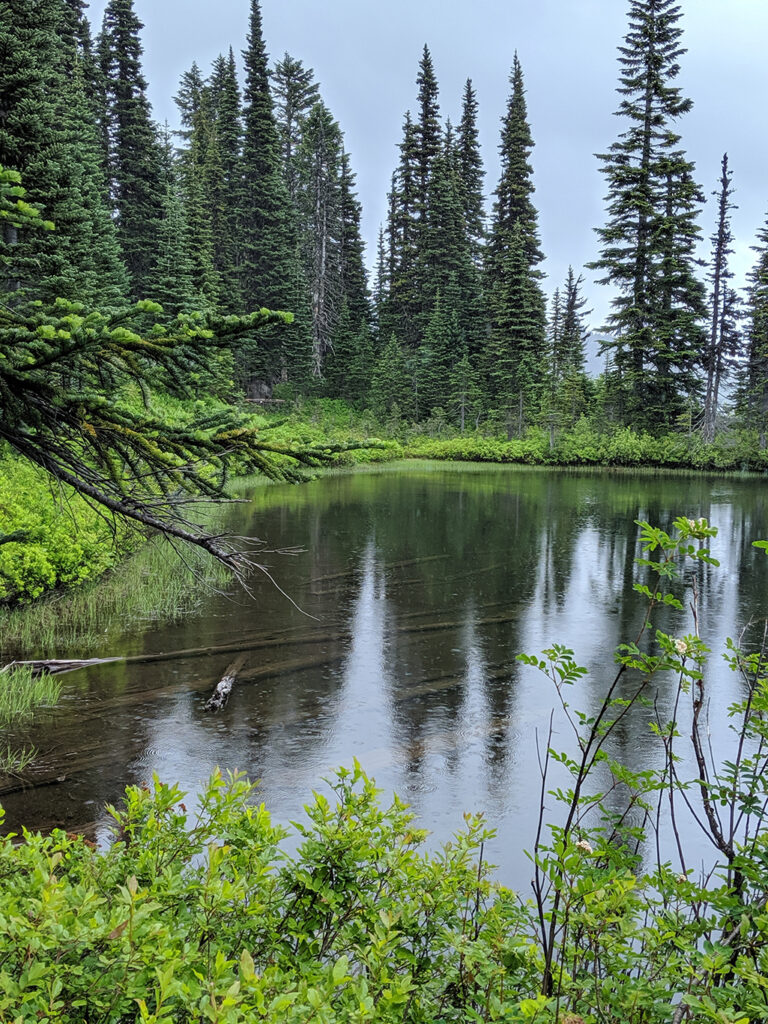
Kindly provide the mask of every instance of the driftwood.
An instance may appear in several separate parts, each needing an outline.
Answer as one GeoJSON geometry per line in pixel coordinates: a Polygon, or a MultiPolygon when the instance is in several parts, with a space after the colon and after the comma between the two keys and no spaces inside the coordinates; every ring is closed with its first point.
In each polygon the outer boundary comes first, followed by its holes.
{"type": "Polygon", "coordinates": [[[239,655],[227,668],[221,679],[217,684],[211,696],[204,706],[204,710],[210,712],[215,712],[223,709],[227,702],[238,674],[245,660],[245,655],[239,655]]]}
{"type": "Polygon", "coordinates": [[[45,672],[52,674],[59,674],[95,665],[109,663],[122,660],[118,657],[108,657],[106,658],[82,659],[55,659],[33,660],[20,660],[14,661],[0,668],[0,672],[4,672],[16,667],[29,667],[35,677],[45,672]]]}

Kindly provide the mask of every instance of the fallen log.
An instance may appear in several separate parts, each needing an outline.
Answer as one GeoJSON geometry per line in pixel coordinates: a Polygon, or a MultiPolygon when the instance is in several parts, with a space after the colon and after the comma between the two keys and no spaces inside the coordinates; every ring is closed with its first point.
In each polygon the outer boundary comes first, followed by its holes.
{"type": "Polygon", "coordinates": [[[0,668],[0,673],[8,671],[16,667],[25,667],[30,668],[34,676],[40,675],[44,672],[51,674],[60,674],[95,665],[104,664],[122,660],[118,657],[108,657],[104,658],[82,659],[54,659],[32,660],[16,660],[0,668]]]}
{"type": "Polygon", "coordinates": [[[227,703],[238,674],[244,663],[245,659],[245,655],[241,654],[238,658],[233,661],[227,668],[223,676],[214,689],[209,699],[204,706],[204,710],[208,712],[216,712],[222,709],[227,703]]]}

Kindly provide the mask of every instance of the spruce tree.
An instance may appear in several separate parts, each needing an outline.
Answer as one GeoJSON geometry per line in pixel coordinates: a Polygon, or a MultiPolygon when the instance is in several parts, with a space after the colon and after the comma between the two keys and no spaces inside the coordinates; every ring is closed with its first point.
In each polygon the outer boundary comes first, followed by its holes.
{"type": "Polygon", "coordinates": [[[574,274],[573,268],[569,266],[564,291],[560,327],[557,336],[556,346],[553,351],[553,366],[556,370],[556,398],[560,419],[570,424],[587,410],[590,388],[585,369],[585,346],[589,331],[585,321],[590,311],[585,310],[586,298],[582,293],[583,276],[574,274]]]}
{"type": "Polygon", "coordinates": [[[119,302],[123,282],[100,174],[100,155],[92,127],[90,106],[84,93],[83,59],[80,53],[78,12],[55,0],[47,0],[33,6],[18,0],[0,2],[0,47],[5,57],[0,63],[0,164],[21,172],[27,187],[43,208],[45,216],[57,224],[57,232],[30,232],[18,237],[14,227],[5,223],[0,232],[0,258],[7,257],[12,244],[14,276],[5,287],[34,293],[34,297],[47,301],[58,296],[111,303],[119,302]]]}
{"type": "Polygon", "coordinates": [[[477,266],[481,267],[485,237],[484,173],[480,148],[477,121],[478,104],[471,79],[467,79],[463,96],[462,113],[458,128],[457,149],[462,190],[463,212],[466,232],[470,242],[473,258],[477,266]]]}
{"type": "Polygon", "coordinates": [[[546,336],[541,289],[529,262],[524,224],[519,221],[513,227],[510,240],[491,293],[493,324],[486,355],[492,405],[506,415],[509,436],[515,431],[519,434],[539,414],[546,372],[546,336]]]}
{"type": "Polygon", "coordinates": [[[355,190],[355,176],[351,166],[349,154],[343,150],[341,157],[340,181],[340,254],[341,288],[343,299],[348,305],[353,323],[358,330],[364,322],[370,326],[371,310],[365,263],[365,249],[361,230],[362,208],[355,190]]]}
{"type": "Polygon", "coordinates": [[[318,100],[305,119],[300,146],[296,158],[301,238],[305,256],[305,271],[309,285],[312,317],[312,372],[315,377],[321,377],[326,354],[329,349],[343,298],[341,260],[341,187],[342,135],[339,126],[326,106],[318,100]]]}
{"type": "Polygon", "coordinates": [[[285,53],[282,59],[276,63],[271,73],[276,119],[280,135],[283,164],[289,194],[293,204],[297,203],[299,183],[295,164],[297,152],[301,142],[302,121],[308,115],[314,104],[320,100],[319,85],[315,82],[313,69],[304,67],[302,62],[285,53]]]}
{"type": "Polygon", "coordinates": [[[382,312],[384,329],[390,333],[394,331],[404,339],[409,348],[416,349],[418,342],[418,316],[421,309],[421,300],[416,279],[418,250],[420,240],[418,216],[419,203],[417,185],[417,130],[408,111],[404,120],[399,162],[393,178],[388,200],[387,234],[388,238],[388,275],[389,285],[388,300],[382,312]]]}
{"type": "Polygon", "coordinates": [[[768,435],[768,218],[757,236],[757,245],[753,247],[757,258],[750,276],[746,315],[747,331],[747,364],[742,371],[737,393],[739,411],[745,416],[749,425],[757,428],[761,450],[766,448],[768,435]]]}
{"type": "Polygon", "coordinates": [[[163,206],[163,216],[158,233],[157,256],[153,272],[147,283],[146,298],[158,302],[163,308],[163,322],[168,323],[173,320],[181,313],[190,313],[198,308],[200,297],[194,283],[188,231],[182,199],[173,183],[168,183],[163,206]]]}
{"type": "Polygon", "coordinates": [[[204,87],[198,96],[190,124],[189,147],[180,162],[181,182],[185,200],[185,213],[188,231],[191,271],[195,290],[205,308],[218,309],[221,288],[221,281],[215,265],[214,234],[214,220],[219,234],[222,229],[221,220],[225,218],[227,198],[222,189],[222,169],[215,124],[212,118],[210,91],[204,87]]]}
{"type": "Polygon", "coordinates": [[[491,316],[491,328],[485,355],[490,381],[490,396],[498,408],[506,413],[509,433],[516,422],[518,432],[539,414],[546,360],[546,303],[539,283],[541,275],[537,267],[543,258],[539,242],[538,215],[531,198],[534,188],[529,157],[533,142],[528,121],[522,67],[516,54],[510,77],[511,91],[502,125],[500,149],[501,169],[486,257],[486,290],[491,316]]]}
{"type": "Polygon", "coordinates": [[[396,335],[392,334],[377,360],[372,376],[370,395],[371,406],[375,414],[381,417],[388,415],[392,416],[410,418],[415,414],[415,399],[412,378],[404,352],[396,335]]]}
{"type": "Polygon", "coordinates": [[[418,415],[421,419],[427,418],[437,407],[446,410],[451,392],[451,373],[463,350],[463,335],[460,327],[457,309],[438,293],[417,357],[417,372],[416,376],[418,415]]]}
{"type": "Polygon", "coordinates": [[[139,297],[143,294],[154,262],[159,226],[162,219],[163,190],[159,171],[160,149],[147,95],[147,88],[141,67],[142,49],[140,33],[143,26],[134,12],[133,0],[109,0],[105,12],[102,30],[101,67],[106,92],[110,182],[110,191],[116,215],[118,237],[129,274],[133,296],[139,297]]]}
{"type": "Polygon", "coordinates": [[[242,128],[240,95],[233,52],[230,47],[228,57],[219,56],[214,63],[210,85],[210,93],[220,171],[219,179],[210,183],[213,204],[212,219],[214,265],[221,282],[220,299],[221,308],[227,313],[240,313],[244,311],[238,268],[238,228],[243,188],[241,158],[242,128]]]}
{"type": "Polygon", "coordinates": [[[465,432],[467,422],[473,420],[477,423],[482,409],[482,390],[479,383],[478,376],[466,347],[465,346],[460,360],[454,365],[449,378],[449,389],[448,408],[458,421],[461,432],[465,432]]]}
{"type": "Polygon", "coordinates": [[[621,100],[617,114],[626,124],[619,138],[600,159],[608,187],[608,221],[598,232],[602,245],[601,257],[591,265],[602,272],[601,282],[613,284],[619,289],[608,324],[614,335],[604,346],[611,353],[617,392],[613,400],[623,420],[653,429],[672,425],[697,385],[696,374],[704,343],[701,324],[705,312],[702,287],[696,282],[694,247],[699,232],[695,222],[702,196],[693,179],[693,166],[681,150],[675,124],[693,105],[675,84],[684,50],[681,44],[680,7],[675,0],[629,0],[629,28],[619,55],[621,100]]]}
{"type": "Polygon", "coordinates": [[[369,326],[364,320],[355,331],[353,318],[345,301],[339,315],[334,333],[332,350],[328,354],[324,373],[326,384],[326,393],[331,397],[344,399],[360,408],[364,407],[369,393],[375,360],[369,326]]]}
{"type": "Polygon", "coordinates": [[[711,237],[712,249],[711,269],[709,276],[711,283],[709,344],[706,351],[705,366],[707,375],[702,430],[702,436],[707,442],[714,439],[720,387],[727,373],[729,352],[734,338],[733,319],[734,306],[728,284],[733,275],[728,266],[728,257],[733,253],[733,237],[730,224],[730,211],[735,208],[731,198],[733,193],[732,178],[727,153],[722,157],[720,187],[715,194],[718,199],[718,215],[716,229],[711,237]]]}
{"type": "Polygon", "coordinates": [[[528,120],[523,73],[519,59],[515,53],[510,79],[511,89],[506,111],[502,121],[501,139],[499,148],[501,164],[500,180],[496,190],[486,261],[487,276],[492,286],[498,281],[501,266],[504,262],[515,226],[519,224],[528,268],[532,271],[542,260],[538,227],[538,213],[531,200],[534,192],[533,171],[529,158],[534,144],[528,120]]]}
{"type": "Polygon", "coordinates": [[[242,296],[246,309],[266,308],[293,312],[297,319],[287,332],[262,332],[257,346],[242,349],[240,355],[242,373],[246,379],[259,378],[269,383],[293,377],[294,370],[304,375],[309,349],[306,285],[301,266],[295,220],[281,166],[280,142],[269,88],[268,59],[262,32],[261,10],[258,0],[251,0],[247,48],[244,52],[245,78],[243,124],[242,186],[239,233],[240,252],[239,265],[242,296]]]}

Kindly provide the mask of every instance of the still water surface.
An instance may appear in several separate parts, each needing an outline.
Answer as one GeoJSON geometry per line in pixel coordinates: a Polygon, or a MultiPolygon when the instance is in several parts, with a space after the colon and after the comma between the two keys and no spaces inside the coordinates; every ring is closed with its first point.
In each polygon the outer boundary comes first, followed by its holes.
{"type": "MultiPolygon", "coordinates": [[[[643,614],[642,600],[632,592],[639,517],[668,527],[676,515],[708,518],[721,532],[711,547],[722,567],[702,570],[701,633],[715,650],[750,619],[768,610],[768,560],[750,542],[768,536],[765,484],[760,480],[412,464],[328,477],[300,487],[263,487],[233,513],[233,532],[266,538],[273,546],[298,545],[305,553],[268,558],[279,583],[307,614],[301,614],[269,583],[256,581],[253,601],[240,593],[207,595],[199,610],[177,625],[136,627],[115,646],[82,653],[122,655],[135,659],[65,675],[63,705],[25,736],[43,752],[36,774],[51,784],[2,795],[9,827],[91,826],[106,837],[105,802],[117,802],[126,784],[150,782],[153,771],[193,792],[215,767],[243,770],[261,783],[261,796],[277,820],[288,822],[334,768],[356,758],[387,794],[394,790],[412,804],[421,824],[442,841],[461,825],[463,811],[482,811],[499,832],[488,853],[505,881],[522,885],[530,873],[522,849],[532,843],[540,783],[536,745],[544,740],[554,699],[547,680],[514,660],[519,651],[536,652],[556,641],[568,645],[591,672],[571,701],[584,709],[597,706],[615,670],[612,655],[616,644],[634,638],[643,614]],[[202,708],[218,677],[240,651],[247,658],[227,709],[216,716],[202,708]],[[155,661],[154,655],[187,652],[155,661]]],[[[659,752],[650,737],[648,711],[638,710],[617,735],[615,751],[635,768],[659,764],[659,752]]],[[[715,661],[710,686],[712,722],[723,722],[723,711],[739,691],[739,681],[715,661]]],[[[682,634],[691,628],[671,611],[659,626],[682,634]]],[[[673,680],[658,685],[661,707],[673,697],[673,680]]],[[[559,726],[555,741],[569,739],[559,726]]]]}

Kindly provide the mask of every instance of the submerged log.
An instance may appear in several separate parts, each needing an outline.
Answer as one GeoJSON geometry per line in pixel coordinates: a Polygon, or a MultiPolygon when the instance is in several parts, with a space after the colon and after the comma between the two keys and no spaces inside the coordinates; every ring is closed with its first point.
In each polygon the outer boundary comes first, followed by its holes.
{"type": "Polygon", "coordinates": [[[204,710],[208,712],[215,712],[221,710],[226,705],[239,672],[242,667],[245,660],[245,655],[241,655],[233,661],[227,668],[221,679],[217,684],[211,696],[204,706],[204,710]]]}
{"type": "Polygon", "coordinates": [[[82,659],[54,659],[32,660],[19,660],[11,662],[0,669],[1,673],[17,667],[26,667],[31,669],[33,676],[38,676],[45,672],[52,674],[59,674],[95,665],[104,664],[122,660],[118,657],[108,657],[104,658],[82,659]]]}

